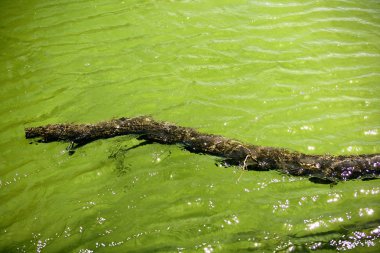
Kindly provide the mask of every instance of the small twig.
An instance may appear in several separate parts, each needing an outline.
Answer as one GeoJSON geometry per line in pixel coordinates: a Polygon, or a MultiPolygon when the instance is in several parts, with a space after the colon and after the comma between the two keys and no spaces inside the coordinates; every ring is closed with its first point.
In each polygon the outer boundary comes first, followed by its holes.
{"type": "Polygon", "coordinates": [[[243,170],[247,170],[247,164],[246,163],[248,158],[252,156],[248,155],[247,155],[244,160],[243,163],[243,170]]]}

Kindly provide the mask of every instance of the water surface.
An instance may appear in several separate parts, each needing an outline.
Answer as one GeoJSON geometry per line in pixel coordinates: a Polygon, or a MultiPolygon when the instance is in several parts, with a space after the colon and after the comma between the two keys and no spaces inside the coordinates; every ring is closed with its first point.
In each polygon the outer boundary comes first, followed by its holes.
{"type": "Polygon", "coordinates": [[[292,1],[132,1],[23,1],[3,0],[0,4],[0,115],[0,252],[229,252],[234,251],[293,252],[349,250],[353,252],[378,252],[380,248],[380,181],[348,181],[334,186],[315,184],[304,178],[287,176],[274,171],[263,172],[245,171],[237,167],[223,168],[215,165],[216,157],[188,153],[178,146],[148,145],[125,151],[140,142],[132,137],[121,137],[93,142],[69,156],[64,143],[36,144],[24,139],[24,127],[63,122],[94,122],[124,116],[150,115],[159,120],[163,120],[259,145],[283,147],[311,154],[347,154],[380,153],[380,4],[378,0],[292,1]]]}

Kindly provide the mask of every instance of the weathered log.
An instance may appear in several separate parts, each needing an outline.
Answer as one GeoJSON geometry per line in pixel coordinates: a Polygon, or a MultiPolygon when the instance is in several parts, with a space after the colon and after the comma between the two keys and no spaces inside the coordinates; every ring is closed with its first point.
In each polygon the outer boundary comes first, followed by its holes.
{"type": "Polygon", "coordinates": [[[142,116],[142,117],[115,119],[94,124],[59,124],[25,128],[25,138],[40,138],[40,142],[64,141],[71,142],[81,146],[95,140],[130,134],[139,135],[141,139],[164,144],[181,144],[190,152],[208,154],[224,158],[231,164],[240,165],[247,169],[258,170],[270,170],[274,169],[290,175],[312,177],[328,182],[340,180],[378,178],[380,174],[380,154],[339,156],[325,155],[309,155],[297,152],[293,152],[282,148],[268,147],[246,144],[236,140],[230,139],[217,135],[201,133],[192,128],[178,126],[171,123],[154,121],[151,117],[142,116]]]}

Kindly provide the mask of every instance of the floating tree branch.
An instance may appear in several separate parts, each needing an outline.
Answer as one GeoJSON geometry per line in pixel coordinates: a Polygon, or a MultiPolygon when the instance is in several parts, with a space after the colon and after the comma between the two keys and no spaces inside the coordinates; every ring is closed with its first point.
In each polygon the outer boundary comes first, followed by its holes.
{"type": "Polygon", "coordinates": [[[141,136],[138,138],[163,144],[182,144],[188,151],[212,155],[224,158],[229,164],[240,165],[247,169],[256,170],[276,170],[295,176],[307,176],[330,182],[341,180],[378,178],[380,174],[380,154],[338,156],[326,155],[309,155],[297,152],[293,152],[282,148],[268,147],[246,144],[236,140],[217,135],[201,133],[192,128],[178,126],[172,123],[155,121],[150,117],[144,116],[140,117],[115,119],[94,124],[58,124],[26,128],[25,133],[26,138],[40,138],[40,142],[66,141],[81,146],[96,140],[131,134],[141,136]]]}

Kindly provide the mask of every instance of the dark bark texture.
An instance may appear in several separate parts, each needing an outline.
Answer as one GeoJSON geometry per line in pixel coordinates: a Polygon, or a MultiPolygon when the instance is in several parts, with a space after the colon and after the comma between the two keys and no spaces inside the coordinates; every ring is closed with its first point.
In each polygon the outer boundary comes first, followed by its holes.
{"type": "Polygon", "coordinates": [[[339,156],[325,155],[309,155],[290,151],[282,148],[258,146],[247,144],[221,136],[201,133],[192,128],[178,126],[172,123],[155,121],[150,117],[143,116],[139,117],[115,119],[94,124],[58,124],[26,128],[25,133],[26,138],[38,138],[42,142],[65,141],[74,143],[81,146],[95,140],[130,134],[139,135],[141,139],[164,144],[181,144],[190,152],[208,154],[224,158],[229,164],[240,165],[247,169],[256,170],[270,170],[274,169],[295,176],[306,176],[328,182],[333,182],[339,180],[379,178],[380,174],[380,154],[339,156]]]}

